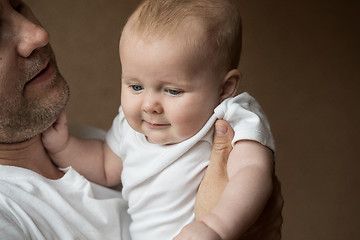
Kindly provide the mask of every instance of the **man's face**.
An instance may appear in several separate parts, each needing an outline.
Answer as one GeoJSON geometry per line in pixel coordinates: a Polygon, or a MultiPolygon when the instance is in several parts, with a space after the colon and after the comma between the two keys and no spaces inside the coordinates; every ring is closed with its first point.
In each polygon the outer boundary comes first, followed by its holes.
{"type": "Polygon", "coordinates": [[[48,42],[49,38],[49,34],[44,30],[29,8],[23,2],[16,0],[0,0],[0,143],[11,143],[24,141],[33,137],[40,133],[52,124],[66,104],[69,93],[68,87],[62,76],[58,72],[53,52],[48,42]]]}

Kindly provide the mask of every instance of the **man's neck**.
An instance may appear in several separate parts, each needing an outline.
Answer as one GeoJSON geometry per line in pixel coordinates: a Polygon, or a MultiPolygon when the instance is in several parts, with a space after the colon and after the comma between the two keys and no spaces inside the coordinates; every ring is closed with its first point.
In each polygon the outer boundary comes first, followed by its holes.
{"type": "Polygon", "coordinates": [[[21,143],[11,144],[0,144],[0,165],[4,165],[20,167],[28,169],[33,171],[47,178],[52,179],[58,179],[62,177],[64,173],[57,168],[53,163],[50,158],[43,146],[40,135],[39,135],[29,140],[21,143]]]}

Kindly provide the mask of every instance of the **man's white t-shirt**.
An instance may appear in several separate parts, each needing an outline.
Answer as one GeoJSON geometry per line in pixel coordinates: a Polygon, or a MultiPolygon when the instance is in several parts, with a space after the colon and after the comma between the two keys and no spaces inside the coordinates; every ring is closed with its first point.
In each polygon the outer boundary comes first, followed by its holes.
{"type": "Polygon", "coordinates": [[[194,204],[197,190],[209,161],[212,148],[213,132],[213,125],[217,119],[223,119],[229,122],[234,129],[235,135],[233,142],[244,139],[257,141],[274,150],[274,142],[267,119],[260,106],[248,93],[243,93],[234,98],[226,99],[215,109],[213,115],[199,132],[189,139],[177,144],[167,145],[158,145],[149,143],[144,135],[133,130],[127,122],[121,107],[106,138],[107,143],[114,153],[118,155],[123,161],[123,170],[122,174],[123,194],[124,199],[128,201],[129,207],[128,211],[132,220],[130,227],[131,238],[135,240],[150,239],[171,239],[178,234],[182,227],[194,220],[194,204]]]}
{"type": "Polygon", "coordinates": [[[66,173],[61,179],[55,180],[48,179],[32,171],[22,168],[10,166],[4,166],[0,165],[0,239],[22,240],[26,239],[47,240],[71,240],[75,239],[88,240],[106,240],[131,239],[128,232],[130,219],[127,213],[127,203],[123,200],[120,192],[103,187],[90,182],[80,175],[72,168],[62,169],[66,173]]]}

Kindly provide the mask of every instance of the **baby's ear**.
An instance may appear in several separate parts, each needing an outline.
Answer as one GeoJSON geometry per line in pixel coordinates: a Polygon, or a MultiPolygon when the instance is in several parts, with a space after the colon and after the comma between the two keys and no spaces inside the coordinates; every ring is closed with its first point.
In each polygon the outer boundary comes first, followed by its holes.
{"type": "Polygon", "coordinates": [[[241,72],[237,69],[232,69],[226,74],[223,80],[222,86],[222,90],[220,96],[220,101],[222,101],[226,99],[227,98],[235,96],[238,86],[242,76],[241,77],[241,72]]]}

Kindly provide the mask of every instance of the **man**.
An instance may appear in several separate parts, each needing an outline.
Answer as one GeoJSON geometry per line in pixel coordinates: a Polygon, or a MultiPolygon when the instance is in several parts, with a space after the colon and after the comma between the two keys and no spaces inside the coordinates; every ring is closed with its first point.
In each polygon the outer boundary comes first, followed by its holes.
{"type": "MultiPolygon", "coordinates": [[[[126,213],[126,205],[119,192],[104,188],[89,182],[71,168],[59,170],[51,161],[41,142],[41,133],[53,123],[67,103],[69,92],[67,84],[57,69],[55,58],[49,43],[49,34],[40,24],[27,6],[19,0],[0,0],[0,239],[120,239],[128,239],[128,229],[129,219],[126,213]]],[[[226,160],[230,149],[231,131],[226,122],[221,122],[217,128],[225,129],[224,134],[216,135],[211,164],[200,189],[197,204],[198,211],[206,211],[212,207],[213,201],[208,201],[208,196],[220,195],[223,188],[221,182],[226,182],[226,160]]],[[[281,216],[282,200],[279,189],[275,188],[273,196],[258,222],[243,239],[279,239],[282,220],[281,216]]]]}

